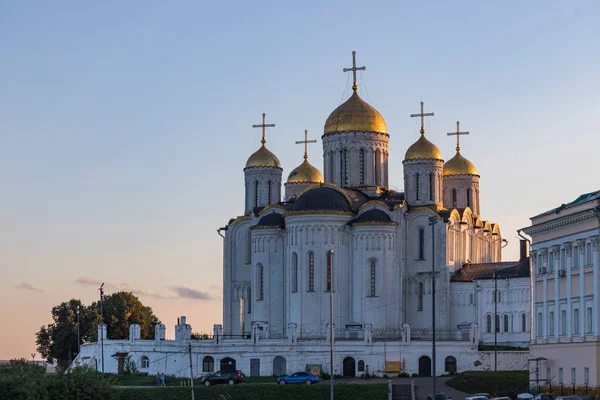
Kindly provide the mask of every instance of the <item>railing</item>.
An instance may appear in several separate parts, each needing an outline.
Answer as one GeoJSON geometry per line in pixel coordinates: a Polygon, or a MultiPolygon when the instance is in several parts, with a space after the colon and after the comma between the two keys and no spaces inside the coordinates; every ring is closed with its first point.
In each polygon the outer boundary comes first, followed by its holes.
{"type": "MultiPolygon", "coordinates": [[[[436,340],[445,341],[469,341],[469,330],[455,329],[435,329],[435,336],[436,340]]],[[[430,328],[413,328],[411,331],[411,340],[420,341],[429,341],[433,340],[433,330],[430,328]]]]}
{"type": "Polygon", "coordinates": [[[372,337],[374,341],[383,340],[402,340],[403,332],[403,328],[372,328],[372,337]]]}

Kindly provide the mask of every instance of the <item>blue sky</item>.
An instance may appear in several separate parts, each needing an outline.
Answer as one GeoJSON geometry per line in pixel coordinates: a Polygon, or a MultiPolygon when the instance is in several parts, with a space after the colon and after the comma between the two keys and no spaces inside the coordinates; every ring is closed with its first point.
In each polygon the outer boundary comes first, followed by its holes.
{"type": "Polygon", "coordinates": [[[600,3],[590,1],[429,2],[425,3],[344,1],[316,2],[141,2],[11,2],[0,3],[0,192],[0,260],[1,266],[0,301],[20,307],[2,307],[0,320],[13,322],[0,327],[0,359],[28,355],[34,350],[33,335],[48,320],[50,307],[73,296],[90,303],[96,296],[96,280],[134,289],[171,329],[178,315],[186,315],[196,331],[208,331],[221,320],[221,240],[215,230],[243,211],[243,168],[247,157],[260,146],[260,131],[253,128],[263,111],[276,127],[268,130],[268,147],[280,158],[286,175],[302,161],[302,147],[293,144],[306,130],[320,142],[310,147],[310,161],[322,169],[321,134],[326,116],[347,97],[351,83],[341,69],[351,66],[351,50],[357,50],[358,64],[368,66],[359,79],[361,95],[384,115],[390,135],[390,184],[402,190],[402,158],[407,147],[418,139],[418,121],[407,116],[418,111],[421,99],[436,116],[427,122],[428,135],[448,160],[454,153],[454,140],[444,134],[455,129],[456,119],[472,134],[461,141],[463,155],[475,163],[481,175],[482,218],[498,222],[510,243],[503,258],[517,258],[516,229],[528,225],[529,217],[598,188],[593,173],[599,142],[600,3]]]}

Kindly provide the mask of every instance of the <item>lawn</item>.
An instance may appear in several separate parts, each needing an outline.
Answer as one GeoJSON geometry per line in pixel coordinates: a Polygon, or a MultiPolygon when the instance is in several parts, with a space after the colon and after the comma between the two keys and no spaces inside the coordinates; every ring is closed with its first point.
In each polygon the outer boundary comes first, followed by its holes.
{"type": "MultiPolygon", "coordinates": [[[[217,385],[209,387],[195,387],[195,399],[226,400],[303,400],[307,399],[316,400],[326,400],[330,398],[329,385],[323,384],[317,384],[309,386],[303,385],[287,385],[283,386],[277,385],[251,384],[246,383],[239,385],[217,385]]],[[[118,400],[191,400],[191,387],[186,387],[123,389],[116,390],[118,400]]],[[[335,400],[382,400],[387,399],[388,389],[386,384],[357,385],[353,384],[336,384],[335,389],[335,400]]]]}
{"type": "Polygon", "coordinates": [[[472,394],[477,393],[490,393],[493,397],[504,396],[513,396],[519,393],[528,392],[528,371],[468,371],[457,375],[446,381],[446,385],[463,392],[472,394]]]}
{"type": "MultiPolygon", "coordinates": [[[[155,376],[129,375],[111,375],[115,386],[155,386],[156,378],[155,376]]],[[[244,383],[276,383],[277,377],[271,376],[263,376],[259,377],[244,377],[244,383]]],[[[165,376],[165,384],[169,387],[174,386],[189,385],[189,378],[178,378],[169,376],[165,376]]],[[[194,384],[200,386],[201,384],[201,378],[194,379],[194,384]]]]}

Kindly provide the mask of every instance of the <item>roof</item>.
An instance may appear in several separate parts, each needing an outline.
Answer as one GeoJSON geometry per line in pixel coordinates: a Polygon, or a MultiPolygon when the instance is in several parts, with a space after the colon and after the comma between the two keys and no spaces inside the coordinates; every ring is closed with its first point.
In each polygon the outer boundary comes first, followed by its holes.
{"type": "Polygon", "coordinates": [[[381,210],[377,209],[372,209],[365,212],[350,222],[351,224],[362,223],[376,223],[383,224],[387,223],[388,224],[392,223],[392,221],[387,213],[381,210]]]}
{"type": "Polygon", "coordinates": [[[296,201],[294,205],[294,211],[338,211],[346,213],[353,212],[349,201],[340,190],[331,187],[323,186],[318,186],[303,193],[296,201]]]}
{"type": "Polygon", "coordinates": [[[472,264],[463,264],[462,268],[451,277],[451,282],[471,282],[475,280],[493,279],[493,274],[495,270],[498,279],[530,277],[530,266],[529,257],[522,260],[518,261],[472,264]]]}
{"type": "Polygon", "coordinates": [[[558,214],[561,210],[589,201],[600,199],[600,190],[580,195],[574,200],[570,202],[544,212],[531,218],[535,218],[544,215],[552,213],[558,214]]]}
{"type": "Polygon", "coordinates": [[[268,228],[284,228],[285,226],[284,219],[282,214],[276,212],[272,212],[268,214],[261,217],[255,227],[268,228]]]}

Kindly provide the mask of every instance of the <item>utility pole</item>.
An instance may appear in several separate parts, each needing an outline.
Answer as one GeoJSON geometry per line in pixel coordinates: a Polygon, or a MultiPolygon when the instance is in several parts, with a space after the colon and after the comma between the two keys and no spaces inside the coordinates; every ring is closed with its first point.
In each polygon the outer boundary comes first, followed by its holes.
{"type": "Polygon", "coordinates": [[[333,313],[333,291],[334,287],[333,284],[334,280],[333,267],[333,250],[330,250],[328,253],[327,261],[330,272],[330,286],[329,290],[330,298],[330,400],[334,400],[334,385],[333,381],[334,377],[334,336],[333,313]]]}
{"type": "Polygon", "coordinates": [[[192,354],[192,346],[190,342],[189,344],[189,350],[190,370],[191,385],[192,393],[192,400],[195,400],[194,388],[193,373],[192,354]]]}
{"type": "Polygon", "coordinates": [[[78,306],[76,311],[77,319],[77,353],[79,356],[80,350],[80,307],[78,306]]]}
{"type": "Polygon", "coordinates": [[[99,287],[100,295],[100,303],[101,325],[102,328],[101,333],[101,356],[102,362],[101,360],[102,375],[104,375],[104,336],[106,331],[106,327],[103,322],[103,301],[104,293],[103,289],[104,283],[102,283],[100,289],[99,287]]]}
{"type": "Polygon", "coordinates": [[[435,282],[435,226],[437,222],[437,216],[433,216],[429,218],[429,223],[432,227],[432,370],[433,368],[432,377],[433,382],[432,389],[433,389],[432,400],[436,400],[437,389],[436,386],[436,329],[435,296],[436,291],[435,282]]]}
{"type": "Polygon", "coordinates": [[[495,371],[497,371],[497,335],[499,328],[499,320],[497,314],[498,293],[497,286],[497,275],[496,271],[493,272],[494,286],[494,357],[495,371]]]}

